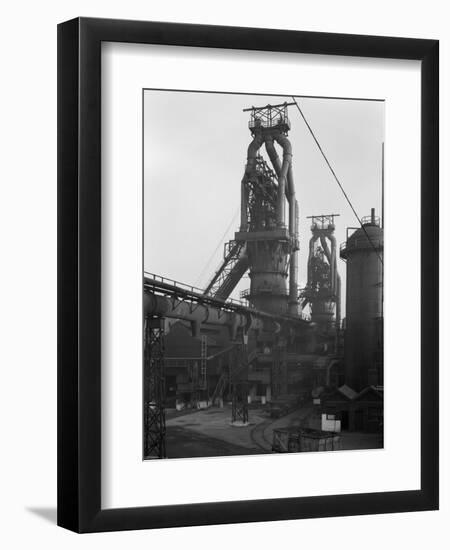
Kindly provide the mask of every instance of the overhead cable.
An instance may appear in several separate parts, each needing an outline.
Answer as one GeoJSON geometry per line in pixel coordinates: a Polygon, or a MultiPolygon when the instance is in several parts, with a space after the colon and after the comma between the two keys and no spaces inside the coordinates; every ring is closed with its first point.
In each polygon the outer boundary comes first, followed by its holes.
{"type": "Polygon", "coordinates": [[[383,260],[380,255],[375,245],[366,230],[350,199],[344,189],[341,183],[329,161],[315,134],[307,120],[303,112],[297,102],[295,97],[291,96],[297,108],[317,146],[329,169],[342,192],[346,200],[354,214],[359,224],[366,236],[370,244],[374,250],[376,254],[382,265],[384,265],[383,260]]]}

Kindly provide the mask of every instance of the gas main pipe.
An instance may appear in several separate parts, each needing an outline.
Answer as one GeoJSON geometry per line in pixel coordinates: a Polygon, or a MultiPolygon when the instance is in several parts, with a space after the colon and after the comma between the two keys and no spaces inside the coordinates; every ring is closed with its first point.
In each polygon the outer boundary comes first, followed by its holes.
{"type": "Polygon", "coordinates": [[[192,303],[173,297],[157,295],[151,292],[144,292],[143,309],[145,314],[165,318],[173,318],[190,322],[194,335],[200,333],[200,327],[203,325],[212,325],[225,326],[229,329],[231,339],[236,340],[239,331],[243,331],[246,333],[251,330],[256,331],[269,331],[275,334],[280,332],[283,321],[263,312],[250,312],[224,311],[212,305],[192,303]]]}
{"type": "Polygon", "coordinates": [[[191,322],[193,327],[197,326],[197,333],[202,324],[227,326],[229,330],[231,339],[235,341],[238,330],[261,329],[264,327],[262,320],[254,318],[253,316],[235,312],[225,312],[215,307],[202,304],[194,304],[176,298],[156,295],[145,291],[144,296],[144,313],[148,315],[178,319],[191,322]]]}

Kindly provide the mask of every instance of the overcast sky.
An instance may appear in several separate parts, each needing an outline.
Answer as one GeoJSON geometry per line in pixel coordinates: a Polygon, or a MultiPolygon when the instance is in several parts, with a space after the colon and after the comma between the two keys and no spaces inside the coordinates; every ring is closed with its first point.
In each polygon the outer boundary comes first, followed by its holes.
{"type": "MultiPolygon", "coordinates": [[[[247,147],[252,138],[248,128],[249,113],[242,112],[244,108],[291,101],[287,96],[265,96],[146,90],[144,94],[144,267],[146,271],[204,288],[218,267],[223,256],[223,243],[233,238],[239,224],[240,185],[246,161],[247,147]]],[[[384,138],[384,102],[376,101],[311,98],[298,98],[297,100],[351,201],[360,217],[369,215],[372,206],[381,215],[381,151],[384,138]]],[[[296,107],[288,108],[291,125],[289,136],[293,151],[293,173],[300,213],[299,231],[300,243],[298,285],[305,285],[310,222],[305,216],[338,213],[335,236],[339,244],[345,240],[346,228],[357,226],[357,221],[312,138],[296,107]]],[[[345,263],[339,259],[337,265],[345,286],[345,263]]],[[[244,278],[233,295],[249,286],[249,278],[244,278]]],[[[260,149],[266,159],[265,149],[260,149]]]]}

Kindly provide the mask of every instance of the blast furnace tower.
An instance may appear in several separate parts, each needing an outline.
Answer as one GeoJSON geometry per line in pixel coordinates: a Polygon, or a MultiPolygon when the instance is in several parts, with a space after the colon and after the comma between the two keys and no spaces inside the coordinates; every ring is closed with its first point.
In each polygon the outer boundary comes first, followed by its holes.
{"type": "Polygon", "coordinates": [[[311,230],[312,234],[309,244],[308,269],[308,278],[306,287],[301,293],[301,305],[303,309],[309,304],[311,312],[311,320],[322,329],[326,331],[333,328],[340,329],[340,316],[341,280],[337,268],[336,239],[334,235],[335,227],[335,218],[338,214],[310,216],[311,221],[311,230]]]}
{"type": "Polygon", "coordinates": [[[346,384],[357,391],[369,385],[383,385],[383,230],[380,225],[380,221],[372,208],[371,215],[362,219],[362,227],[353,232],[341,246],[340,255],[347,263],[345,351],[344,350],[345,378],[346,384]]]}
{"type": "Polygon", "coordinates": [[[241,185],[241,208],[240,229],[235,235],[235,242],[245,250],[251,285],[243,295],[255,309],[276,314],[298,315],[297,279],[298,257],[298,204],[296,200],[292,169],[292,146],[287,136],[290,129],[290,124],[287,114],[288,103],[277,105],[269,105],[247,109],[251,113],[249,127],[253,139],[248,148],[246,166],[241,185]],[[258,153],[263,144],[271,162],[272,169],[258,153]],[[283,153],[281,161],[275,147],[275,143],[281,146],[283,153]],[[288,204],[288,213],[286,218],[286,199],[288,204]]]}

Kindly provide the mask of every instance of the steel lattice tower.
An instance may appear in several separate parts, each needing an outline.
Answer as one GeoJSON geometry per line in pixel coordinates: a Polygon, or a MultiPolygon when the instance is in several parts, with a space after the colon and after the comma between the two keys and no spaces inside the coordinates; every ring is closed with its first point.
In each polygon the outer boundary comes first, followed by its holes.
{"type": "Polygon", "coordinates": [[[164,320],[159,317],[147,316],[144,321],[144,458],[166,458],[165,437],[165,416],[164,399],[165,395],[164,372],[164,320]]]}

